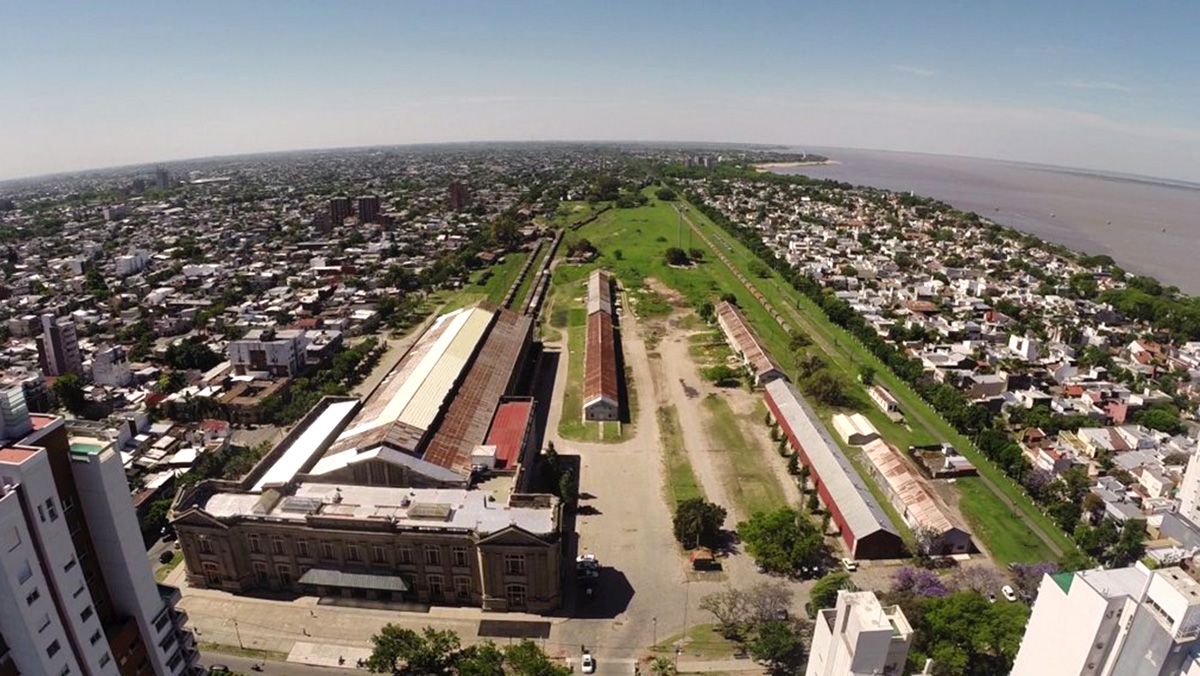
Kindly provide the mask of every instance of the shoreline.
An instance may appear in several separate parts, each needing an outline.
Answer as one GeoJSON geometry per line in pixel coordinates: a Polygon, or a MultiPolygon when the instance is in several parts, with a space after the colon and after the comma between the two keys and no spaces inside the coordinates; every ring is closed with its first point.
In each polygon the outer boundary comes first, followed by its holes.
{"type": "Polygon", "coordinates": [[[841,163],[834,160],[824,160],[820,161],[773,162],[761,163],[752,165],[757,172],[770,172],[785,169],[804,167],[836,165],[841,163]]]}

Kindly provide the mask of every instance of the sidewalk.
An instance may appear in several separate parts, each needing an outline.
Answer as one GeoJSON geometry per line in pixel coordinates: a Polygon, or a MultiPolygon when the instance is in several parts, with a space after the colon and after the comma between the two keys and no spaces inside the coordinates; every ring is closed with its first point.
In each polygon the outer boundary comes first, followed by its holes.
{"type": "Polygon", "coordinates": [[[359,659],[366,661],[372,653],[371,648],[304,642],[296,642],[286,658],[288,662],[314,666],[339,667],[356,670],[359,659]]]}

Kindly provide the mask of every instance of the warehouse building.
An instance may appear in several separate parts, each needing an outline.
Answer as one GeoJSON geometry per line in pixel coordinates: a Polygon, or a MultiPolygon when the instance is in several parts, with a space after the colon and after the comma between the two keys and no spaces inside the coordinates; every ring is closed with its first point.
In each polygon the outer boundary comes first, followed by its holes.
{"type": "Polygon", "coordinates": [[[778,424],[801,462],[808,467],[819,497],[838,526],[847,548],[853,557],[863,559],[892,558],[901,555],[902,542],[883,509],[816,415],[803,400],[796,388],[786,380],[778,379],[766,383],[765,400],[772,419],[778,424]]]}
{"type": "Polygon", "coordinates": [[[472,306],[437,317],[364,402],[348,397],[325,397],[241,482],[205,481],[177,496],[171,515],[187,563],[189,584],[235,592],[262,590],[437,604],[475,605],[491,610],[550,611],[560,605],[560,503],[554,496],[527,493],[527,469],[537,455],[532,398],[513,396],[525,369],[531,339],[532,319],[509,311],[472,306]],[[496,475],[480,485],[482,474],[496,475]]]}
{"type": "Polygon", "coordinates": [[[584,369],[583,416],[586,421],[607,421],[619,419],[620,407],[616,344],[613,320],[613,308],[611,296],[611,279],[607,272],[594,269],[588,280],[586,337],[585,342],[584,369]]]}
{"type": "Polygon", "coordinates": [[[931,490],[895,449],[882,440],[876,438],[863,446],[864,453],[870,461],[873,473],[888,499],[907,524],[916,534],[929,555],[946,555],[968,553],[974,550],[970,533],[953,522],[948,513],[936,500],[931,490]]]}
{"type": "Polygon", "coordinates": [[[754,375],[756,384],[761,386],[773,380],[787,378],[782,368],[773,358],[763,345],[736,305],[726,301],[720,301],[715,309],[718,324],[731,348],[739,356],[754,375]]]}

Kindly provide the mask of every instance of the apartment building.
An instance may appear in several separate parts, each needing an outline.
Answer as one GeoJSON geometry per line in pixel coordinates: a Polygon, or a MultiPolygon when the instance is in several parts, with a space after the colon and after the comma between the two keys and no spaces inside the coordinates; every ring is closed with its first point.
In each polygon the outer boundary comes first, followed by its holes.
{"type": "Polygon", "coordinates": [[[1200,674],[1196,657],[1200,648],[1200,584],[1179,567],[1151,570],[1139,563],[1132,567],[1108,570],[1092,570],[1044,576],[1011,675],[1016,676],[1051,674],[1066,676],[1099,676],[1200,674]]]}
{"type": "Polygon", "coordinates": [[[191,672],[198,656],[191,634],[182,629],[186,618],[175,610],[179,590],[154,583],[120,459],[110,444],[99,439],[71,438],[61,417],[29,415],[29,433],[16,441],[8,440],[0,451],[0,612],[0,634],[7,649],[0,657],[0,673],[65,674],[177,675],[191,672]]]}
{"type": "Polygon", "coordinates": [[[75,326],[69,318],[58,318],[52,315],[41,315],[42,334],[36,338],[40,365],[44,374],[48,376],[59,376],[69,373],[83,374],[82,360],[75,326]]]}
{"type": "Polygon", "coordinates": [[[842,590],[838,594],[835,608],[818,610],[814,625],[811,650],[805,674],[809,676],[900,676],[904,671],[913,631],[899,606],[883,607],[872,591],[853,592],[842,590]]]}
{"type": "Polygon", "coordinates": [[[293,377],[304,369],[306,340],[304,330],[293,330],[256,329],[247,333],[242,339],[229,342],[228,355],[235,374],[242,375],[260,373],[275,377],[293,377]]]}

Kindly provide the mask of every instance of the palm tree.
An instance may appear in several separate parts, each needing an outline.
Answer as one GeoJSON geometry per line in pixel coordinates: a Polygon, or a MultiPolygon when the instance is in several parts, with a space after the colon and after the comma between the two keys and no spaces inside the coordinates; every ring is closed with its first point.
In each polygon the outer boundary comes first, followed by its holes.
{"type": "Polygon", "coordinates": [[[654,676],[673,676],[677,673],[674,665],[670,659],[666,657],[656,657],[651,664],[651,671],[654,676]]]}

